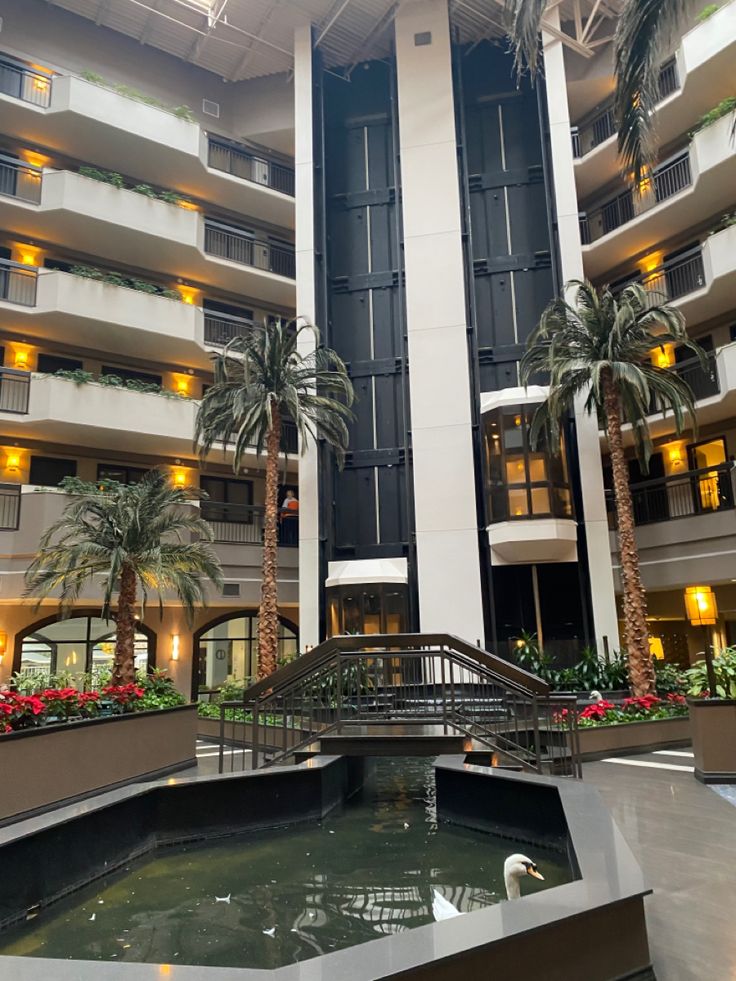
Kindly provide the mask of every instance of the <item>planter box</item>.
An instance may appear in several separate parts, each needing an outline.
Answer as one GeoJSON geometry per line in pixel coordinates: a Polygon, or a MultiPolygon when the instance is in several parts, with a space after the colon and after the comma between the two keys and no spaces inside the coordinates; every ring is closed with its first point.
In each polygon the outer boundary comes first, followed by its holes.
{"type": "MultiPolygon", "coordinates": [[[[225,744],[236,746],[253,746],[253,725],[249,723],[227,721],[225,725],[225,744]]],[[[280,750],[284,748],[284,729],[280,726],[260,726],[259,734],[261,742],[261,749],[271,749],[280,750]]],[[[198,738],[219,742],[220,736],[220,723],[218,719],[197,718],[197,734],[198,738]]],[[[286,732],[286,741],[288,747],[296,746],[309,736],[311,732],[288,728],[286,732]]]]}
{"type": "Polygon", "coordinates": [[[582,760],[594,760],[612,756],[647,752],[659,749],[688,744],[691,740],[689,721],[686,715],[669,719],[626,723],[578,729],[582,760]]]}
{"type": "Polygon", "coordinates": [[[196,765],[196,705],[185,705],[180,707],[86,720],[20,731],[0,736],[0,771],[3,775],[3,790],[0,796],[0,824],[23,817],[128,783],[159,776],[196,765]]]}
{"type": "Polygon", "coordinates": [[[690,715],[690,726],[695,762],[695,778],[704,783],[736,783],[736,699],[687,698],[690,715]]]}

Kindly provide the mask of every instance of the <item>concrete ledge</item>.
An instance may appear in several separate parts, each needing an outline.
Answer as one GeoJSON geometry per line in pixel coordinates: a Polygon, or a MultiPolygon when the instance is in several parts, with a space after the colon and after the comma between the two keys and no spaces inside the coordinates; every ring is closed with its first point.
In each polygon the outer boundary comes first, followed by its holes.
{"type": "Polygon", "coordinates": [[[0,824],[51,808],[140,779],[158,776],[196,765],[196,705],[185,705],[179,707],[98,718],[9,733],[0,737],[0,760],[3,777],[3,791],[0,797],[0,824]]]}

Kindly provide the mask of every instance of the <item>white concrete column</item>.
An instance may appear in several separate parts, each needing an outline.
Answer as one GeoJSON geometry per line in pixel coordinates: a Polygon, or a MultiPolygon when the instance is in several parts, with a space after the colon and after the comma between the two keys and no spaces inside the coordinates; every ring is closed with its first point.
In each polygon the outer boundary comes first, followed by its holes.
{"type": "Polygon", "coordinates": [[[471,398],[466,333],[467,325],[449,21],[447,0],[403,0],[395,20],[406,281],[411,416],[420,621],[421,631],[449,631],[473,642],[484,635],[471,428],[471,398]]]}
{"type": "MultiPolygon", "coordinates": [[[[601,652],[603,636],[607,636],[612,651],[620,646],[608,523],[605,502],[602,466],[597,418],[586,414],[581,399],[575,405],[575,415],[589,572],[595,636],[601,652]]],[[[563,42],[547,32],[543,33],[547,105],[548,110],[562,280],[583,279],[583,266],[566,81],[563,42]]],[[[559,7],[548,11],[547,20],[559,29],[559,7]]]]}
{"type": "MultiPolygon", "coordinates": [[[[316,324],[315,250],[314,245],[313,93],[311,25],[305,24],[295,30],[295,61],[294,78],[295,100],[296,244],[296,260],[297,314],[316,324]]],[[[301,649],[319,643],[319,503],[318,454],[316,445],[311,439],[299,461],[299,625],[301,649]]],[[[311,337],[304,334],[299,349],[305,354],[314,348],[311,337]]]]}

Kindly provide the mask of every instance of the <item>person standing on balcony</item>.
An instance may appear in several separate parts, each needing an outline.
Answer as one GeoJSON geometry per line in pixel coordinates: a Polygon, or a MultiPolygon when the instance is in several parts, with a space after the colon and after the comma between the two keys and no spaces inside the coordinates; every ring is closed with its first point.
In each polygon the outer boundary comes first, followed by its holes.
{"type": "Polygon", "coordinates": [[[298,524],[299,502],[293,489],[287,489],[280,511],[281,535],[281,544],[288,545],[295,545],[298,541],[298,524]]]}

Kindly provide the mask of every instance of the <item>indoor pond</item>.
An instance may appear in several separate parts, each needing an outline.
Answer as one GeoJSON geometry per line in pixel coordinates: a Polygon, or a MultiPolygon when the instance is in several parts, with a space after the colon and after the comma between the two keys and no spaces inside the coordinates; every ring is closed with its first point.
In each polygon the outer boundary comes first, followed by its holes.
{"type": "Polygon", "coordinates": [[[436,819],[432,762],[428,760],[377,760],[362,792],[321,822],[160,849],[45,909],[35,918],[0,934],[0,954],[232,967],[274,968],[433,922],[432,903],[434,889],[464,913],[506,900],[502,865],[509,854],[522,851],[538,864],[544,882],[525,876],[521,885],[522,895],[572,880],[565,855],[466,829],[436,819]]]}

